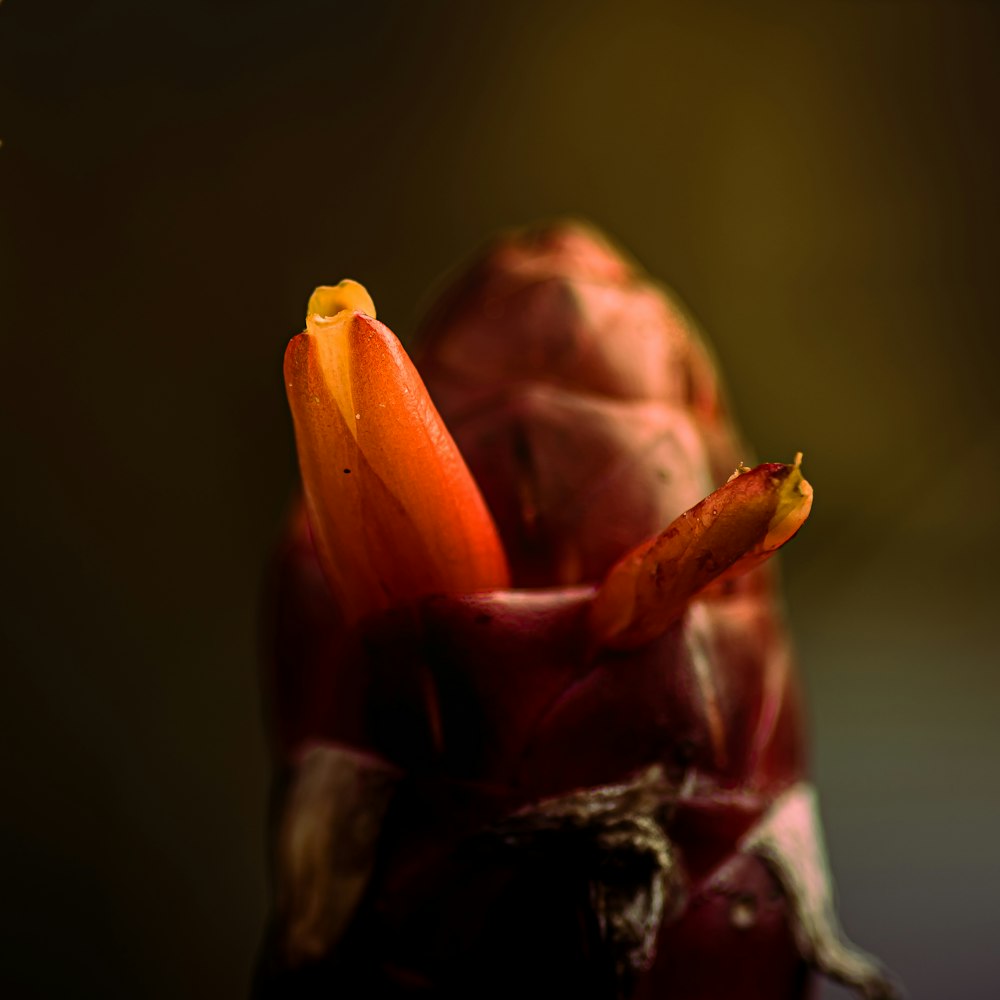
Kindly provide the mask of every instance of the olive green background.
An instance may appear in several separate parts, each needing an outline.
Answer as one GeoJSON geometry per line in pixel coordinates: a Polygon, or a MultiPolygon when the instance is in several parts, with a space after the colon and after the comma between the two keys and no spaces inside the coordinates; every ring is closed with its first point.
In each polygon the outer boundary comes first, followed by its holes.
{"type": "Polygon", "coordinates": [[[783,559],[790,610],[810,697],[817,774],[846,928],[901,975],[914,998],[994,997],[1000,980],[997,608],[997,319],[1000,8],[987,3],[722,4],[113,2],[6,0],[0,7],[0,321],[3,341],[2,845],[0,989],[12,997],[236,997],[244,995],[264,914],[268,764],[255,662],[260,578],[296,473],[279,364],[313,285],[352,275],[369,285],[382,317],[405,338],[429,286],[495,229],[559,214],[581,213],[607,229],[687,301],[715,345],[745,431],[762,459],[787,460],[800,448],[817,497],[813,517],[783,559]]]}

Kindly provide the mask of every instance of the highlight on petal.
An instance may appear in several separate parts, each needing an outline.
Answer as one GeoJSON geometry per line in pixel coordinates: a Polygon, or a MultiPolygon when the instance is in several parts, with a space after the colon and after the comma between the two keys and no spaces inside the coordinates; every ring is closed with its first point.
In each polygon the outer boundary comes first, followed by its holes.
{"type": "Polygon", "coordinates": [[[316,744],[306,749],[292,770],[275,841],[276,853],[276,890],[281,942],[292,965],[323,956],[340,938],[358,906],[374,867],[378,837],[384,816],[401,774],[396,767],[383,759],[348,748],[329,744],[316,744]]]}
{"type": "Polygon", "coordinates": [[[807,517],[812,503],[812,488],[801,475],[801,453],[792,465],[769,463],[735,475],[726,484],[673,521],[665,531],[634,549],[611,570],[595,597],[589,621],[594,638],[604,647],[628,649],[643,645],[664,633],[680,616],[691,599],[714,582],[746,572],[767,559],[795,534],[807,517]]]}
{"type": "Polygon", "coordinates": [[[320,560],[335,598],[350,619],[431,593],[462,594],[508,586],[509,580],[504,552],[485,502],[405,351],[389,329],[356,307],[368,294],[354,282],[317,290],[311,300],[306,332],[292,339],[285,354],[285,381],[293,418],[307,510],[320,560]]]}

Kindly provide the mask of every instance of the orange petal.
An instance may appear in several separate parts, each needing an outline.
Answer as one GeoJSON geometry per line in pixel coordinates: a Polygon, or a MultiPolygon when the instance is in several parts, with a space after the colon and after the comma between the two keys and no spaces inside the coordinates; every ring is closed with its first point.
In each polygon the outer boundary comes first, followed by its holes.
{"type": "Polygon", "coordinates": [[[812,488],[801,476],[799,455],[794,465],[769,463],[731,477],[729,482],[675,520],[664,532],[634,549],[611,570],[595,597],[589,624],[598,643],[610,648],[632,648],[645,644],[663,633],[683,612],[689,600],[718,579],[743,573],[764,561],[795,534],[808,515],[812,501],[812,488]]]}
{"type": "Polygon", "coordinates": [[[350,619],[431,593],[461,594],[505,587],[509,581],[504,551],[480,493],[405,351],[389,329],[356,307],[362,303],[358,285],[342,285],[316,292],[309,305],[335,315],[309,314],[306,331],[290,341],[285,357],[285,380],[293,417],[307,509],[321,563],[335,597],[350,619]]]}

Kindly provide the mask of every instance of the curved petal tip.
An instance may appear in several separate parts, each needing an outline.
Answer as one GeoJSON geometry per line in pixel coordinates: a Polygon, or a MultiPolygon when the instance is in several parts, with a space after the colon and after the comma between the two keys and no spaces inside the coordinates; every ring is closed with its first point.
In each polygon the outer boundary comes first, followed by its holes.
{"type": "Polygon", "coordinates": [[[634,549],[613,567],[595,597],[589,624],[598,643],[608,648],[635,648],[663,634],[681,616],[689,601],[711,584],[744,573],[763,562],[796,533],[808,516],[812,504],[813,490],[801,474],[801,453],[791,465],[768,463],[751,470],[738,469],[726,484],[673,521],[665,531],[634,549]]]}

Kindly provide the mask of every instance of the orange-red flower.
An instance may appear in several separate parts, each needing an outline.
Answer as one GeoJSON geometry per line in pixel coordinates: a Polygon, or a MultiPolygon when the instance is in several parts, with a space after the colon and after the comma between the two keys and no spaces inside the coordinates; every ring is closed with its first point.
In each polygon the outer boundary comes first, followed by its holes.
{"type": "Polygon", "coordinates": [[[293,518],[276,573],[272,677],[277,743],[287,781],[276,832],[276,927],[259,982],[281,996],[328,984],[342,995],[500,996],[535,995],[799,998],[813,964],[873,995],[891,995],[875,965],[841,943],[831,911],[811,790],[805,782],[801,714],[789,650],[775,607],[766,560],[800,529],[813,500],[799,462],[743,467],[707,353],[685,315],[604,240],[580,226],[558,226],[501,240],[455,283],[427,318],[417,350],[422,377],[354,281],[316,290],[305,328],[287,347],[285,377],[295,428],[305,503],[293,518]]]}

